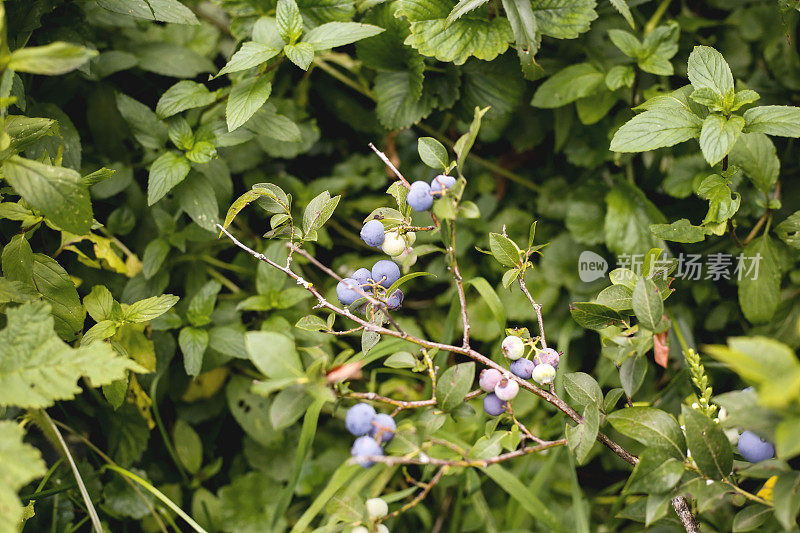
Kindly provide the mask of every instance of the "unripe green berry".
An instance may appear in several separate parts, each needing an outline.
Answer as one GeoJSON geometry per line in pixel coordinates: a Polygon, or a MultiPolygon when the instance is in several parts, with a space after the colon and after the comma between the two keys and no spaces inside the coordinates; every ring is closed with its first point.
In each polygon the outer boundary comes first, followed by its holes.
{"type": "Polygon", "coordinates": [[[407,248],[406,240],[395,231],[390,231],[385,234],[385,238],[381,248],[387,254],[393,257],[402,253],[407,248]]]}

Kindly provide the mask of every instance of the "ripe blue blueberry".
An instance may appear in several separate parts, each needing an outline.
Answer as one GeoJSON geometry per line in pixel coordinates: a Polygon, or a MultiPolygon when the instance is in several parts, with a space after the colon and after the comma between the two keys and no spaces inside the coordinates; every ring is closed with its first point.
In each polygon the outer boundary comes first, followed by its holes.
{"type": "Polygon", "coordinates": [[[500,400],[507,401],[513,400],[519,392],[519,385],[514,381],[505,377],[496,385],[494,392],[495,394],[500,400]]]}
{"type": "Polygon", "coordinates": [[[367,435],[373,428],[373,421],[376,416],[376,411],[371,405],[361,402],[348,409],[345,419],[345,426],[350,433],[356,436],[367,435]]]}
{"type": "Polygon", "coordinates": [[[409,206],[416,211],[425,211],[431,208],[433,202],[433,198],[429,184],[423,181],[416,181],[411,184],[406,200],[409,206]]]}
{"type": "Polygon", "coordinates": [[[523,379],[531,379],[533,371],[536,366],[534,362],[525,358],[521,358],[511,362],[510,367],[511,372],[517,376],[523,379]]]}
{"type": "Polygon", "coordinates": [[[371,276],[374,282],[378,283],[384,287],[388,288],[401,277],[400,269],[397,264],[389,260],[379,260],[372,266],[371,276]]]}
{"type": "Polygon", "coordinates": [[[454,177],[445,175],[438,175],[432,180],[430,184],[431,192],[437,197],[441,196],[448,190],[456,183],[456,179],[454,177]]]}
{"type": "Polygon", "coordinates": [[[525,347],[523,340],[519,337],[513,335],[509,335],[502,341],[501,350],[506,357],[511,360],[516,360],[522,357],[524,353],[525,347]]]}
{"type": "Polygon", "coordinates": [[[359,285],[357,281],[351,278],[345,278],[337,284],[336,293],[339,300],[343,305],[348,306],[363,296],[357,290],[358,285],[359,285]]]}
{"type": "Polygon", "coordinates": [[[380,413],[375,416],[372,422],[372,427],[370,431],[370,436],[378,439],[380,434],[380,442],[384,443],[388,442],[393,438],[396,431],[396,424],[393,418],[386,414],[380,413]]]}
{"type": "Polygon", "coordinates": [[[363,268],[358,268],[350,277],[353,279],[365,290],[369,289],[369,281],[368,281],[371,277],[371,273],[369,269],[363,268]]]}
{"type": "Polygon", "coordinates": [[[739,438],[738,445],[738,450],[744,459],[752,463],[756,463],[773,458],[775,452],[774,447],[771,443],[762,439],[755,433],[751,431],[744,431],[739,438]]]}
{"type": "Polygon", "coordinates": [[[393,310],[401,307],[404,296],[402,291],[400,289],[396,289],[387,299],[386,303],[389,310],[393,310]]]}
{"type": "Polygon", "coordinates": [[[497,416],[501,414],[505,411],[506,402],[497,397],[496,393],[491,393],[486,395],[483,402],[483,406],[486,413],[492,416],[497,416]]]}
{"type": "Polygon", "coordinates": [[[365,223],[361,230],[360,235],[363,241],[370,246],[379,247],[384,242],[385,236],[385,232],[383,224],[379,221],[374,219],[365,223]]]}
{"type": "Polygon", "coordinates": [[[481,389],[487,392],[493,392],[495,387],[499,382],[502,378],[502,374],[496,369],[491,368],[489,369],[484,369],[481,373],[479,379],[479,385],[481,389]]]}
{"type": "Polygon", "coordinates": [[[559,353],[555,350],[551,348],[545,348],[535,355],[535,359],[537,363],[542,363],[551,365],[555,369],[557,369],[559,363],[560,357],[559,353]]]}
{"type": "Polygon", "coordinates": [[[369,456],[382,456],[384,453],[382,448],[375,439],[369,436],[361,436],[355,440],[351,448],[351,455],[357,459],[356,462],[364,467],[372,466],[375,462],[365,459],[360,459],[358,458],[369,456]]]}

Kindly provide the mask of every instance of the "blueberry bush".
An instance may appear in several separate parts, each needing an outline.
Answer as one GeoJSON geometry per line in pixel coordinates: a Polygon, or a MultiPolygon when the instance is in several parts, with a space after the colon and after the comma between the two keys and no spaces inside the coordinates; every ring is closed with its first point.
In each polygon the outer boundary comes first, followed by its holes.
{"type": "Polygon", "coordinates": [[[795,0],[0,0],[0,532],[384,532],[799,531],[800,495],[800,97],[799,2],[795,0]]]}

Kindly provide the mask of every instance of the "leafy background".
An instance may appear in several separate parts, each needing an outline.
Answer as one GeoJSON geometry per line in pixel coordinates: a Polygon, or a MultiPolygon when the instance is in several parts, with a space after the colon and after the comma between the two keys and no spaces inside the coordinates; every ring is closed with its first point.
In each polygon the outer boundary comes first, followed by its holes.
{"type": "MultiPolygon", "coordinates": [[[[393,202],[384,192],[395,179],[366,145],[374,141],[412,178],[429,179],[440,171],[420,162],[418,138],[433,137],[449,148],[470,125],[476,107],[487,108],[475,146],[463,166],[470,209],[460,211],[457,253],[468,291],[473,344],[499,362],[503,327],[526,326],[535,332],[535,315],[520,292],[502,287],[503,266],[474,248],[489,249],[489,232],[501,232],[521,244],[537,219],[536,242],[549,243],[525,279],[543,309],[549,340],[564,354],[555,386],[562,394],[580,370],[606,390],[621,388],[638,406],[608,414],[612,435],[639,453],[648,439],[625,431],[620,420],[648,404],[684,420],[689,448],[699,422],[691,403],[726,407],[725,427],[753,430],[776,443],[778,458],[758,465],[733,462],[739,484],[769,504],[751,502],[719,481],[707,482],[657,454],[643,455],[637,484],[625,487],[631,468],[597,444],[580,450],[579,462],[563,448],[488,468],[451,470],[422,504],[388,522],[395,531],[627,530],[680,528],[663,487],[681,486],[705,530],[796,530],[800,371],[795,352],[800,346],[799,194],[796,114],[767,117],[760,131],[747,116],[753,106],[798,104],[797,2],[588,0],[474,1],[220,0],[209,2],[166,0],[6,0],[2,49],[2,248],[0,373],[1,449],[0,531],[40,531],[89,530],[87,495],[107,530],[156,531],[186,528],[185,514],[208,531],[338,530],[361,518],[365,498],[383,494],[394,511],[415,492],[411,480],[431,477],[428,468],[374,467],[367,470],[346,463],[351,441],[342,421],[349,389],[414,400],[430,398],[430,384],[419,370],[413,345],[386,338],[364,353],[357,339],[292,327],[313,305],[306,291],[234,247],[215,231],[233,201],[259,182],[278,184],[291,208],[263,199],[236,216],[230,229],[246,243],[281,263],[287,251],[262,234],[280,235],[321,192],[340,198],[333,217],[306,237],[313,255],[342,275],[379,258],[357,238],[363,220],[373,209],[393,202]],[[578,255],[587,248],[609,259],[656,248],[685,253],[762,254],[758,280],[677,280],[663,305],[670,322],[667,368],[652,362],[652,334],[615,348],[580,313],[610,281],[581,282],[577,270],[578,255]],[[728,63],[743,109],[725,108],[726,88],[711,76],[708,94],[688,95],[705,84],[691,72],[689,55],[698,44],[715,48],[728,63]],[[331,386],[325,372],[353,360],[362,363],[363,378],[331,386]],[[699,347],[705,367],[687,363],[680,347],[699,347]],[[684,107],[660,112],[658,95],[684,107]],[[647,138],[656,123],[667,132],[647,138]],[[645,469],[669,464],[649,478],[645,469]],[[758,397],[738,391],[752,384],[758,397]]],[[[435,237],[419,234],[415,270],[437,275],[412,280],[397,320],[408,332],[446,343],[460,338],[459,306],[435,237]]],[[[476,400],[446,415],[436,408],[400,414],[400,424],[492,455],[514,442],[513,431],[493,431],[476,400]]],[[[544,439],[562,436],[565,417],[531,394],[514,401],[515,414],[544,439]]],[[[335,283],[297,260],[294,267],[330,296],[335,283]]],[[[465,361],[451,354],[435,355],[441,369],[465,361]]]]}

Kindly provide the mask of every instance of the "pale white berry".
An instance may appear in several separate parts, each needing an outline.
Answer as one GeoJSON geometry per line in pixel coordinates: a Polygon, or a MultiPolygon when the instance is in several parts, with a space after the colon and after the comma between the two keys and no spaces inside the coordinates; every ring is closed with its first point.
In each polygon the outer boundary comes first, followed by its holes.
{"type": "Polygon", "coordinates": [[[503,353],[509,360],[516,360],[522,357],[524,353],[525,347],[523,340],[519,337],[510,335],[503,340],[501,347],[503,353]]]}
{"type": "Polygon", "coordinates": [[[397,231],[390,231],[385,233],[385,238],[381,248],[386,254],[392,256],[392,257],[400,255],[406,248],[406,241],[397,231]]]}
{"type": "Polygon", "coordinates": [[[370,520],[374,520],[386,516],[388,513],[388,504],[381,498],[371,498],[365,501],[367,513],[370,520]]]}
{"type": "Polygon", "coordinates": [[[517,382],[506,377],[505,377],[495,386],[494,393],[500,400],[507,401],[513,400],[517,395],[519,391],[519,386],[517,382]]]}
{"type": "Polygon", "coordinates": [[[552,383],[556,375],[556,371],[551,364],[544,363],[536,366],[533,371],[532,376],[533,380],[542,385],[552,383]]]}

